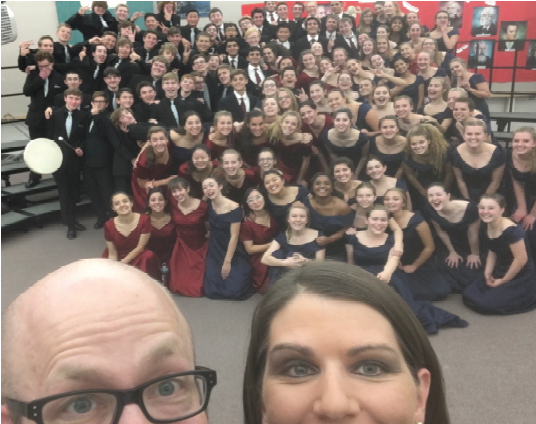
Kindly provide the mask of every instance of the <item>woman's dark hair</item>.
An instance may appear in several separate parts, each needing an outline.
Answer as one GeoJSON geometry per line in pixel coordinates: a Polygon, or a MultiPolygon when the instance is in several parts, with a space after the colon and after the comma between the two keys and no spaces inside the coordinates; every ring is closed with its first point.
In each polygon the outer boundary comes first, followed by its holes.
{"type": "Polygon", "coordinates": [[[211,153],[209,149],[206,145],[202,144],[198,144],[192,147],[192,155],[189,160],[188,163],[187,170],[189,174],[192,174],[196,169],[193,163],[192,157],[196,150],[201,150],[208,154],[209,160],[211,160],[211,153]]]}
{"type": "Polygon", "coordinates": [[[389,218],[389,212],[385,206],[383,205],[374,205],[371,209],[366,212],[366,218],[369,218],[372,212],[378,210],[383,211],[385,212],[387,217],[389,218]]]}
{"type": "Polygon", "coordinates": [[[338,109],[332,113],[333,118],[335,119],[337,115],[342,113],[346,115],[350,120],[351,122],[353,118],[352,113],[352,112],[349,108],[345,107],[343,107],[338,109]]]}
{"type": "Polygon", "coordinates": [[[399,33],[400,34],[405,35],[407,32],[407,24],[404,18],[400,16],[396,16],[391,19],[390,26],[391,30],[391,34],[393,34],[392,26],[393,22],[398,21],[402,24],[402,28],[399,33]]]}
{"type": "Polygon", "coordinates": [[[367,164],[371,161],[378,161],[382,166],[386,167],[387,166],[386,161],[376,156],[372,155],[370,155],[366,162],[367,164]]]}
{"type": "MultiPolygon", "coordinates": [[[[146,154],[146,159],[147,167],[149,168],[153,168],[156,164],[156,155],[152,146],[148,145],[145,150],[146,154]]],[[[151,136],[154,134],[162,132],[166,137],[167,140],[167,132],[165,128],[160,126],[152,126],[148,131],[147,135],[147,139],[150,140],[151,136]]]]}
{"type": "Polygon", "coordinates": [[[299,109],[306,106],[309,107],[314,110],[317,110],[317,107],[315,103],[311,100],[305,100],[307,101],[299,102],[299,109]]]}
{"type": "Polygon", "coordinates": [[[133,197],[129,194],[125,192],[121,191],[117,191],[113,193],[110,198],[110,206],[113,206],[113,198],[118,195],[121,194],[127,196],[130,201],[133,202],[133,197]]]}
{"type": "Polygon", "coordinates": [[[428,190],[433,187],[439,187],[444,190],[446,194],[451,194],[449,189],[441,182],[431,182],[426,189],[427,190],[428,190]]]}
{"type": "Polygon", "coordinates": [[[260,188],[253,187],[249,187],[246,191],[242,199],[242,207],[244,215],[244,217],[246,217],[250,216],[253,212],[250,208],[247,202],[247,200],[250,195],[253,191],[257,191],[258,193],[262,195],[265,200],[265,204],[264,205],[263,210],[266,210],[267,206],[265,197],[260,188]]]}
{"type": "Polygon", "coordinates": [[[506,200],[504,196],[498,193],[495,193],[491,194],[485,194],[480,197],[480,201],[486,199],[493,200],[497,202],[500,208],[506,208],[506,200]]]}
{"type": "Polygon", "coordinates": [[[342,193],[335,189],[335,181],[333,177],[329,174],[324,172],[317,172],[309,181],[308,187],[309,191],[310,192],[312,197],[316,197],[315,192],[314,194],[313,187],[315,182],[318,178],[322,176],[326,177],[330,181],[332,189],[332,196],[333,196],[337,197],[344,201],[344,196],[342,193]]]}
{"type": "Polygon", "coordinates": [[[350,158],[346,157],[338,157],[331,162],[331,166],[330,171],[332,176],[334,173],[335,166],[343,164],[348,166],[351,170],[353,174],[356,170],[356,166],[354,162],[350,158]]]}
{"type": "Polygon", "coordinates": [[[196,116],[202,123],[199,113],[193,110],[188,110],[184,115],[181,120],[184,122],[184,125],[178,127],[176,131],[179,135],[186,135],[185,125],[187,120],[192,116],[196,116]]]}
{"type": "Polygon", "coordinates": [[[310,94],[310,90],[311,86],[316,85],[321,85],[319,86],[323,89],[321,90],[326,90],[326,85],[324,81],[318,80],[314,80],[314,81],[310,83],[309,88],[309,92],[310,94]]]}
{"type": "Polygon", "coordinates": [[[251,332],[243,383],[243,401],[245,424],[262,424],[262,395],[263,377],[266,365],[271,327],[274,318],[295,299],[302,294],[314,295],[327,299],[368,305],[388,320],[394,332],[404,359],[416,383],[418,370],[424,368],[431,373],[430,389],[426,405],[426,417],[424,424],[450,424],[445,397],[441,367],[438,359],[424,330],[414,314],[404,301],[391,287],[381,282],[378,278],[359,267],[337,262],[323,261],[312,261],[301,267],[285,273],[266,293],[257,306],[252,319],[251,332]]]}
{"type": "Polygon", "coordinates": [[[263,118],[263,113],[259,110],[255,109],[252,111],[247,113],[245,119],[244,124],[237,137],[234,145],[237,151],[244,157],[249,158],[253,150],[253,141],[252,143],[253,136],[249,128],[250,123],[252,119],[257,118],[263,118]]]}
{"type": "Polygon", "coordinates": [[[164,210],[165,213],[169,214],[170,212],[169,207],[169,203],[167,199],[165,191],[163,187],[154,187],[147,192],[146,205],[144,212],[144,214],[150,215],[152,211],[149,205],[149,201],[152,194],[156,193],[160,193],[163,197],[166,204],[164,210]]]}
{"type": "Polygon", "coordinates": [[[178,188],[189,189],[191,186],[189,181],[181,177],[177,177],[169,181],[167,186],[170,194],[174,189],[178,188]]]}
{"type": "Polygon", "coordinates": [[[222,188],[221,192],[224,196],[228,193],[229,187],[229,185],[226,180],[222,177],[218,175],[210,175],[202,180],[201,184],[201,186],[204,181],[208,179],[212,179],[215,180],[218,185],[223,187],[222,188]]]}
{"type": "Polygon", "coordinates": [[[282,172],[279,170],[275,169],[271,169],[265,173],[262,177],[262,183],[258,185],[265,199],[268,194],[264,182],[267,176],[270,175],[277,175],[283,182],[286,187],[287,184],[282,172]]]}

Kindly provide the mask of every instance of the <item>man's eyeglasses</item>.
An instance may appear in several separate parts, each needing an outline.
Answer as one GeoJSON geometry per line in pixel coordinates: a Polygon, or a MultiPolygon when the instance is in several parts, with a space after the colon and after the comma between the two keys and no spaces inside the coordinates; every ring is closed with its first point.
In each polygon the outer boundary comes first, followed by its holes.
{"type": "Polygon", "coordinates": [[[43,398],[27,403],[12,399],[6,399],[7,406],[13,413],[31,420],[39,424],[117,424],[126,405],[133,403],[138,405],[147,419],[151,422],[157,424],[164,424],[184,420],[200,414],[207,408],[211,391],[217,383],[216,371],[201,367],[197,367],[194,371],[172,374],[155,379],[129,390],[88,390],[69,392],[43,398]]]}

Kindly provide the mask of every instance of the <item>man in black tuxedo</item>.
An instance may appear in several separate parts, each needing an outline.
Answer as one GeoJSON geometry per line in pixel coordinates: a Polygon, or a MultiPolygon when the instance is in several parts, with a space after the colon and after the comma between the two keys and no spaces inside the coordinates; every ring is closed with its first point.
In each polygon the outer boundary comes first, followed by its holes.
{"type": "MultiPolygon", "coordinates": [[[[291,27],[289,23],[282,22],[278,26],[276,32],[276,38],[275,42],[279,45],[286,49],[291,56],[294,49],[294,42],[289,40],[293,39],[293,35],[291,27]]],[[[295,30],[298,27],[294,26],[295,30]]]]}
{"type": "Polygon", "coordinates": [[[137,97],[140,101],[133,105],[132,108],[133,114],[137,122],[141,124],[144,123],[148,123],[151,118],[152,109],[158,104],[155,102],[156,92],[152,84],[147,81],[143,81],[138,85],[136,93],[137,97]]]}
{"type": "Polygon", "coordinates": [[[251,47],[248,53],[247,60],[249,64],[246,70],[246,74],[248,78],[249,82],[248,81],[247,91],[251,92],[254,96],[259,97],[262,91],[262,84],[267,77],[271,75],[271,72],[263,70],[261,66],[261,62],[262,58],[261,49],[257,47],[251,47]]]}
{"type": "MultiPolygon", "coordinates": [[[[331,14],[336,15],[340,20],[344,17],[350,18],[352,21],[352,31],[356,32],[356,25],[355,20],[349,14],[343,13],[343,2],[339,1],[330,1],[329,3],[331,11],[331,14]]],[[[323,35],[327,28],[327,22],[328,16],[321,18],[321,34],[323,35]]]]}
{"type": "Polygon", "coordinates": [[[77,62],[77,66],[83,81],[81,90],[85,92],[91,94],[95,91],[99,91],[105,88],[105,84],[103,78],[104,69],[107,67],[107,48],[103,45],[97,45],[90,48],[91,54],[87,56],[85,46],[83,51],[80,55],[81,60],[77,62]]]}
{"type": "Polygon", "coordinates": [[[291,34],[289,38],[291,42],[295,41],[298,31],[298,27],[297,23],[290,19],[288,15],[289,10],[287,3],[283,2],[279,2],[277,6],[277,13],[278,17],[275,24],[270,23],[272,26],[272,39],[276,39],[278,30],[281,26],[281,24],[288,24],[289,30],[291,34]]]}
{"type": "Polygon", "coordinates": [[[138,63],[131,61],[131,54],[133,51],[132,43],[129,39],[121,38],[117,43],[116,51],[117,53],[112,56],[108,62],[108,65],[117,69],[121,75],[121,81],[119,87],[122,88],[127,87],[133,75],[142,73],[138,63]]]}
{"type": "Polygon", "coordinates": [[[233,70],[230,65],[224,64],[219,66],[217,70],[219,82],[218,85],[218,97],[217,95],[218,103],[223,98],[227,97],[229,95],[234,92],[234,90],[231,84],[231,73],[233,70]]]}
{"type": "Polygon", "coordinates": [[[277,2],[275,1],[265,1],[264,4],[265,2],[264,10],[266,15],[266,19],[269,24],[272,24],[272,22],[277,22],[278,18],[279,18],[278,14],[276,10],[277,6],[277,2]]]}
{"type": "Polygon", "coordinates": [[[142,71],[147,74],[150,73],[151,64],[150,62],[154,57],[158,55],[159,50],[159,46],[156,31],[148,30],[145,34],[143,38],[143,46],[138,47],[133,50],[139,57],[139,65],[142,71]]]}
{"type": "Polygon", "coordinates": [[[296,60],[299,60],[300,55],[303,50],[311,49],[312,44],[315,42],[320,42],[325,52],[329,51],[328,50],[328,40],[320,35],[319,34],[320,26],[320,22],[317,18],[313,17],[308,17],[305,21],[305,27],[307,32],[306,36],[300,39],[294,44],[294,48],[293,55],[296,60]]]}
{"type": "Polygon", "coordinates": [[[156,98],[160,99],[164,97],[164,92],[162,88],[162,83],[161,79],[168,69],[168,63],[166,59],[162,56],[154,57],[150,71],[150,75],[140,74],[134,74],[129,84],[129,88],[134,92],[137,92],[137,87],[139,83],[143,81],[147,81],[152,84],[156,91],[156,98]]]}
{"type": "Polygon", "coordinates": [[[148,30],[149,31],[154,31],[157,35],[157,42],[162,43],[166,41],[166,34],[158,30],[160,25],[158,21],[153,13],[146,13],[144,17],[145,23],[147,30],[136,33],[135,37],[135,41],[139,42],[143,42],[143,40],[148,30]]]}
{"type": "Polygon", "coordinates": [[[224,64],[229,64],[232,69],[246,69],[248,65],[248,62],[243,56],[239,55],[240,47],[236,38],[227,38],[224,43],[225,50],[227,57],[223,61],[224,64]]]}
{"type": "Polygon", "coordinates": [[[194,9],[189,11],[186,16],[187,25],[179,28],[183,38],[189,40],[192,46],[195,46],[196,36],[201,30],[197,28],[199,20],[199,15],[198,11],[194,9]]]}
{"type": "Polygon", "coordinates": [[[209,12],[209,21],[216,26],[217,36],[219,43],[223,43],[225,39],[225,30],[226,24],[223,23],[223,15],[222,10],[216,7],[212,7],[209,12]]]}
{"type": "Polygon", "coordinates": [[[481,12],[480,19],[480,27],[473,27],[471,31],[471,36],[484,35],[497,35],[497,7],[484,7],[481,12]]]}
{"type": "Polygon", "coordinates": [[[251,94],[246,92],[246,88],[248,81],[245,70],[236,69],[232,71],[231,78],[231,85],[233,86],[234,92],[226,97],[221,99],[219,102],[218,109],[220,111],[224,110],[229,111],[232,115],[234,122],[244,122],[246,114],[254,109],[259,99],[251,94]]]}
{"type": "MultiPolygon", "coordinates": [[[[208,74],[208,58],[203,55],[196,55],[193,59],[192,65],[194,77],[197,74],[195,82],[195,91],[199,91],[204,101],[204,104],[210,112],[215,112],[217,105],[217,81],[208,74]]],[[[201,118],[205,123],[208,116],[205,112],[201,118]]]]}
{"type": "Polygon", "coordinates": [[[79,30],[83,35],[85,41],[97,36],[99,37],[106,31],[112,31],[117,33],[117,28],[118,22],[107,9],[108,6],[106,1],[94,1],[92,4],[92,13],[86,14],[90,7],[81,7],[78,12],[71,17],[66,22],[71,28],[79,30]]]}
{"type": "Polygon", "coordinates": [[[56,34],[59,41],[54,42],[54,51],[53,55],[56,63],[70,63],[73,59],[73,55],[71,51],[71,47],[69,43],[71,36],[71,29],[69,25],[63,23],[58,26],[56,34]]]}
{"type": "Polygon", "coordinates": [[[111,113],[120,106],[117,102],[118,94],[120,89],[121,75],[117,69],[113,67],[107,67],[104,72],[104,81],[107,87],[101,91],[106,95],[107,99],[107,110],[111,113]]]}
{"type": "MultiPolygon", "coordinates": [[[[25,122],[29,130],[29,135],[31,140],[38,138],[46,137],[47,133],[47,120],[44,112],[50,107],[53,107],[55,96],[63,91],[65,86],[62,75],[53,70],[54,60],[52,53],[41,51],[35,54],[36,69],[31,71],[27,77],[23,89],[23,94],[30,98],[30,102],[27,115],[25,122]]],[[[31,172],[26,187],[31,188],[37,185],[41,179],[41,175],[31,172]]]]}
{"type": "Polygon", "coordinates": [[[72,239],[76,238],[76,232],[85,230],[84,226],[76,222],[76,202],[78,198],[80,189],[80,173],[82,169],[82,160],[83,152],[81,147],[86,136],[89,117],[87,112],[79,111],[78,107],[82,100],[82,91],[74,89],[66,89],[65,94],[66,106],[54,111],[49,123],[48,132],[48,137],[56,142],[62,151],[63,159],[61,166],[53,175],[54,179],[57,184],[61,211],[62,223],[68,227],[67,238],[72,239]]]}
{"type": "MultiPolygon", "coordinates": [[[[77,71],[68,71],[65,77],[64,82],[68,89],[80,89],[82,81],[77,71]]],[[[53,109],[58,109],[65,106],[65,102],[64,93],[62,92],[56,95],[54,99],[54,108],[48,108],[45,112],[46,119],[50,119],[53,109]]],[[[86,93],[83,93],[82,101],[78,109],[83,111],[90,112],[91,106],[92,96],[86,93]]]]}
{"type": "Polygon", "coordinates": [[[345,17],[340,20],[339,26],[340,32],[337,36],[334,43],[332,50],[336,48],[344,48],[347,52],[349,58],[359,58],[359,54],[358,39],[357,35],[352,31],[351,23],[351,19],[345,17]]]}
{"type": "Polygon", "coordinates": [[[99,229],[103,228],[110,215],[110,200],[115,188],[112,170],[113,162],[113,147],[108,139],[108,134],[106,130],[110,115],[107,109],[109,100],[105,93],[97,91],[92,95],[92,107],[88,125],[88,133],[81,146],[83,153],[83,172],[84,184],[87,192],[97,216],[97,221],[94,225],[94,229],[99,229]]]}
{"type": "Polygon", "coordinates": [[[252,10],[251,15],[253,23],[253,28],[255,28],[260,32],[261,36],[261,42],[265,42],[265,43],[270,41],[272,37],[272,31],[271,26],[266,20],[264,11],[260,8],[256,8],[252,10]]]}

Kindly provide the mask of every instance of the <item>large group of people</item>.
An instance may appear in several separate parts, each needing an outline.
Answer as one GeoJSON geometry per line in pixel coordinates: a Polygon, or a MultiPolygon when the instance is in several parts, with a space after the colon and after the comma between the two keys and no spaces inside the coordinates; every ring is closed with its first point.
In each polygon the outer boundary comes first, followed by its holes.
{"type": "MultiPolygon", "coordinates": [[[[458,37],[445,11],[438,12],[430,30],[420,22],[418,13],[402,14],[396,1],[379,1],[356,17],[345,14],[340,1],[330,1],[331,14],[319,19],[316,1],[294,2],[291,14],[287,3],[269,1],[235,23],[225,22],[221,8],[210,9],[210,24],[198,29],[199,12],[188,10],[184,26],[175,12],[175,2],[160,2],[158,14],[144,13],[146,30],[140,32],[126,5],[117,5],[115,18],[107,9],[107,2],[95,1],[58,27],[57,40],[43,35],[35,52],[22,42],[18,66],[28,74],[23,93],[32,98],[26,122],[32,139],[45,136],[58,141],[64,156],[62,167],[54,175],[58,187],[63,221],[69,240],[85,229],[75,218],[81,176],[98,218],[94,229],[104,228],[107,249],[101,256],[137,267],[157,280],[163,277],[172,293],[217,299],[247,299],[255,292],[264,293],[291,269],[328,258],[363,268],[391,286],[409,306],[429,334],[444,326],[464,327],[467,322],[429,303],[460,292],[467,307],[486,314],[514,314],[536,309],[536,131],[531,126],[515,130],[510,151],[499,144],[491,131],[488,82],[453,54],[458,37]],[[71,30],[80,30],[86,41],[73,46],[69,45],[71,30]]],[[[39,185],[39,175],[31,174],[27,186],[39,185]]]]}

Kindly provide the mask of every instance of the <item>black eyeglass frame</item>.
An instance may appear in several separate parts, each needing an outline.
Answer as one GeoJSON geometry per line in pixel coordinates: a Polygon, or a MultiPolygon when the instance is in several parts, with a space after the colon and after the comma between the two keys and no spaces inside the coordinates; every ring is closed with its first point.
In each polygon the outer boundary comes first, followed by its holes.
{"type": "Polygon", "coordinates": [[[211,391],[217,383],[217,372],[206,367],[196,366],[194,370],[186,372],[171,374],[151,380],[143,384],[132,389],[124,390],[87,390],[68,392],[39,399],[29,402],[24,402],[8,398],[5,399],[6,404],[12,412],[35,422],[38,424],[45,424],[42,415],[43,408],[50,402],[64,397],[92,393],[100,393],[109,394],[115,396],[117,402],[115,414],[110,424],[117,424],[122,414],[124,407],[129,404],[134,403],[138,405],[147,419],[154,424],[166,424],[185,420],[201,413],[205,411],[209,402],[211,391]],[[143,391],[148,387],[160,381],[164,381],[171,378],[190,375],[203,377],[206,382],[205,397],[203,404],[199,410],[178,419],[164,420],[154,419],[148,412],[143,401],[143,391]]]}

